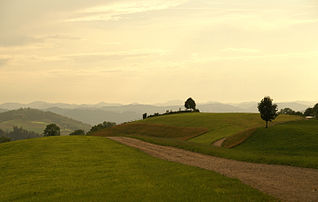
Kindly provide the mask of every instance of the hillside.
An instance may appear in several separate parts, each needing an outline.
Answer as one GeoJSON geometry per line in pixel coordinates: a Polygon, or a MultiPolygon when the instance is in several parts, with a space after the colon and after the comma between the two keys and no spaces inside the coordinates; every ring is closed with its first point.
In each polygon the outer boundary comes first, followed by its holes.
{"type": "MultiPolygon", "coordinates": [[[[204,128],[208,129],[206,133],[188,140],[197,143],[206,144],[210,144],[219,139],[226,137],[254,128],[259,127],[263,127],[264,123],[259,114],[245,113],[188,113],[186,114],[176,114],[172,115],[155,117],[136,122],[134,123],[155,124],[160,124],[179,127],[185,127],[204,128]]],[[[281,115],[274,121],[271,123],[274,124],[294,120],[299,120],[303,118],[297,116],[281,115]]]]}
{"type": "Polygon", "coordinates": [[[163,160],[157,159],[135,149],[114,142],[106,138],[83,136],[78,137],[68,136],[64,137],[56,137],[40,138],[0,144],[1,179],[0,188],[0,201],[159,201],[212,201],[274,201],[274,199],[244,184],[238,180],[225,177],[214,172],[163,160]]]}
{"type": "Polygon", "coordinates": [[[318,139],[317,133],[318,129],[317,120],[304,120],[304,118],[298,116],[280,115],[271,125],[269,129],[264,129],[264,122],[259,118],[259,114],[221,114],[199,113],[192,113],[190,114],[179,114],[155,117],[144,120],[116,126],[116,127],[102,130],[92,135],[105,136],[125,136],[132,137],[157,144],[176,147],[205,154],[243,161],[274,164],[293,165],[293,166],[318,168],[318,154],[316,151],[318,139]],[[231,149],[211,145],[212,141],[226,137],[225,143],[229,140],[243,144],[231,149]],[[182,132],[183,128],[188,128],[188,133],[182,132]],[[140,127],[140,125],[146,125],[146,127],[140,127]],[[198,129],[202,129],[201,135],[198,129]],[[161,126],[162,130],[157,129],[161,126]],[[207,131],[205,134],[204,129],[207,131]],[[192,139],[191,134],[194,136],[192,139]]]}
{"type": "Polygon", "coordinates": [[[241,144],[232,149],[238,151],[254,153],[255,155],[259,155],[259,158],[272,156],[274,160],[274,158],[279,158],[292,161],[306,162],[309,166],[318,165],[318,120],[301,120],[303,121],[298,121],[281,124],[272,127],[268,129],[262,128],[257,129],[248,139],[241,144]]]}
{"type": "Polygon", "coordinates": [[[86,131],[90,130],[90,125],[82,123],[82,122],[71,119],[51,112],[46,112],[35,109],[25,108],[27,109],[21,109],[4,112],[0,114],[0,129],[5,130],[11,130],[13,126],[23,127],[24,129],[35,132],[41,134],[43,133],[43,131],[48,124],[53,123],[57,124],[61,129],[61,134],[66,135],[73,131],[77,129],[82,129],[86,131]]]}

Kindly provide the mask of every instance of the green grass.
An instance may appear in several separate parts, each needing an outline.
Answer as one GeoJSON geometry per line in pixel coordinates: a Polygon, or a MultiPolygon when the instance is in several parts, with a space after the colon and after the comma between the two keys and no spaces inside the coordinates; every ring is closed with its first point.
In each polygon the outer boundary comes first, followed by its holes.
{"type": "Polygon", "coordinates": [[[267,129],[263,128],[260,128],[255,131],[252,136],[247,139],[244,143],[234,148],[237,151],[252,152],[259,155],[266,156],[278,156],[282,158],[291,159],[299,159],[299,161],[308,162],[318,165],[318,120],[305,120],[301,121],[293,122],[281,124],[267,129]]]}
{"type": "Polygon", "coordinates": [[[262,193],[243,184],[238,180],[227,178],[214,172],[154,158],[137,150],[114,142],[105,138],[86,136],[52,137],[4,143],[0,145],[0,201],[270,201],[274,199],[262,193]]]}
{"type": "MultiPolygon", "coordinates": [[[[179,148],[199,153],[220,157],[230,159],[249,162],[270,164],[285,165],[300,167],[314,168],[318,169],[318,157],[314,155],[309,156],[300,154],[298,155],[288,154],[288,151],[286,154],[274,153],[276,152],[269,153],[255,152],[252,150],[242,150],[233,148],[231,149],[221,147],[217,147],[209,145],[192,142],[168,138],[159,138],[147,136],[133,135],[129,136],[130,137],[136,138],[144,141],[160,145],[166,146],[170,146],[179,148]]],[[[315,152],[311,154],[316,154],[315,152]]]]}
{"type": "Polygon", "coordinates": [[[99,132],[99,136],[129,136],[153,143],[163,145],[172,146],[192,151],[221,157],[243,161],[272,164],[278,164],[302,167],[318,168],[318,155],[312,147],[318,148],[317,141],[315,134],[308,134],[306,123],[311,123],[311,132],[318,132],[318,128],[314,128],[318,125],[316,120],[309,121],[305,120],[301,117],[296,116],[280,115],[271,125],[269,129],[264,129],[264,122],[259,118],[259,114],[218,114],[196,113],[190,114],[180,114],[156,117],[140,121],[130,123],[131,127],[138,124],[149,125],[141,130],[129,130],[121,125],[117,127],[124,129],[111,134],[107,133],[108,129],[99,132]],[[163,135],[152,135],[153,131],[160,132],[160,130],[151,127],[155,124],[162,124],[162,126],[173,126],[175,131],[179,127],[187,127],[206,128],[209,132],[193,138],[188,141],[179,138],[170,130],[166,133],[162,130],[163,135]],[[249,143],[254,138],[248,139],[256,132],[271,133],[271,131],[281,127],[287,131],[284,133],[292,133],[297,131],[304,136],[298,136],[308,138],[305,140],[294,138],[295,135],[285,135],[280,131],[275,133],[275,135],[267,136],[266,142],[267,146],[261,147],[260,145],[265,144],[265,140],[261,139],[258,144],[250,143],[248,147],[243,147],[246,143],[243,142],[247,139],[249,143]],[[241,146],[232,148],[233,149],[215,147],[210,144],[212,140],[220,139],[227,136],[227,140],[223,143],[227,146],[242,144],[241,146]],[[293,147],[284,147],[284,143],[294,141],[293,147]],[[268,146],[272,144],[277,141],[276,146],[278,149],[274,150],[268,146]],[[295,153],[295,148],[299,151],[295,153]],[[290,126],[291,130],[287,130],[290,126]],[[192,141],[194,140],[202,140],[200,141],[192,141]],[[293,124],[296,124],[293,128],[293,124]]]}
{"type": "MultiPolygon", "coordinates": [[[[170,125],[168,126],[186,127],[205,128],[209,131],[204,134],[191,139],[190,141],[196,143],[206,144],[210,144],[222,138],[231,136],[237,133],[253,128],[260,127],[264,126],[264,121],[261,119],[259,114],[245,113],[188,113],[186,114],[178,114],[163,116],[155,117],[147,119],[137,122],[138,123],[159,124],[170,125]]],[[[303,118],[296,116],[280,115],[272,124],[280,123],[288,121],[299,120],[303,118]]]]}
{"type": "Polygon", "coordinates": [[[122,124],[94,132],[94,136],[116,136],[119,134],[124,134],[129,135],[134,134],[151,136],[155,137],[159,137],[174,138],[179,139],[186,140],[193,137],[198,136],[207,132],[207,129],[203,128],[183,127],[172,126],[160,124],[138,123],[132,122],[134,123],[122,124]]]}

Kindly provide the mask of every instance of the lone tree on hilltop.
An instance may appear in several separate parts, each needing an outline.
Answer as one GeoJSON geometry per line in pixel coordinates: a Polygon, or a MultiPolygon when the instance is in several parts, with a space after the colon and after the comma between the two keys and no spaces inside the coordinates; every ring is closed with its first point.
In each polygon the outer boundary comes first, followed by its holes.
{"type": "Polygon", "coordinates": [[[60,128],[55,124],[50,124],[48,125],[47,125],[44,131],[44,136],[60,136],[60,128]]]}
{"type": "Polygon", "coordinates": [[[185,105],[184,105],[186,109],[192,109],[194,112],[196,109],[196,103],[195,102],[192,98],[188,98],[185,103],[185,105]]]}
{"type": "Polygon", "coordinates": [[[277,111],[277,105],[272,103],[272,99],[269,97],[264,97],[258,105],[258,109],[260,113],[261,117],[266,123],[266,128],[268,128],[268,122],[273,120],[278,116],[277,111]]]}

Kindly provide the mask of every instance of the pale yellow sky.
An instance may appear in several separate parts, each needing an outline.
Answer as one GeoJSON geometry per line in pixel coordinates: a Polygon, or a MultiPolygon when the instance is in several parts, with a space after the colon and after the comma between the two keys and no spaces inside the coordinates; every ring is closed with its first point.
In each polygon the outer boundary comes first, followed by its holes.
{"type": "Polygon", "coordinates": [[[0,0],[0,102],[29,102],[37,100],[56,102],[81,103],[113,102],[124,103],[155,103],[178,99],[183,100],[190,96],[199,102],[214,101],[228,102],[257,101],[267,94],[277,101],[289,101],[300,100],[317,101],[318,71],[318,2],[313,0],[143,0],[0,0]]]}

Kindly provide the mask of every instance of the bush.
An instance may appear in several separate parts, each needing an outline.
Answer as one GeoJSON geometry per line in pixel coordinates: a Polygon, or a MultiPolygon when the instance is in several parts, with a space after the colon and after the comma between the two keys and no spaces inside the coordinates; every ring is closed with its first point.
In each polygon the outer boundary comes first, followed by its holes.
{"type": "Polygon", "coordinates": [[[108,122],[104,121],[103,123],[93,126],[87,134],[90,134],[99,130],[106,128],[112,127],[116,125],[116,123],[112,122],[108,122]]]}
{"type": "Polygon", "coordinates": [[[75,130],[75,131],[69,134],[70,136],[77,135],[85,135],[85,131],[80,129],[79,130],[75,130]]]}
{"type": "Polygon", "coordinates": [[[0,143],[10,142],[12,140],[10,138],[6,137],[0,137],[0,143]]]}

